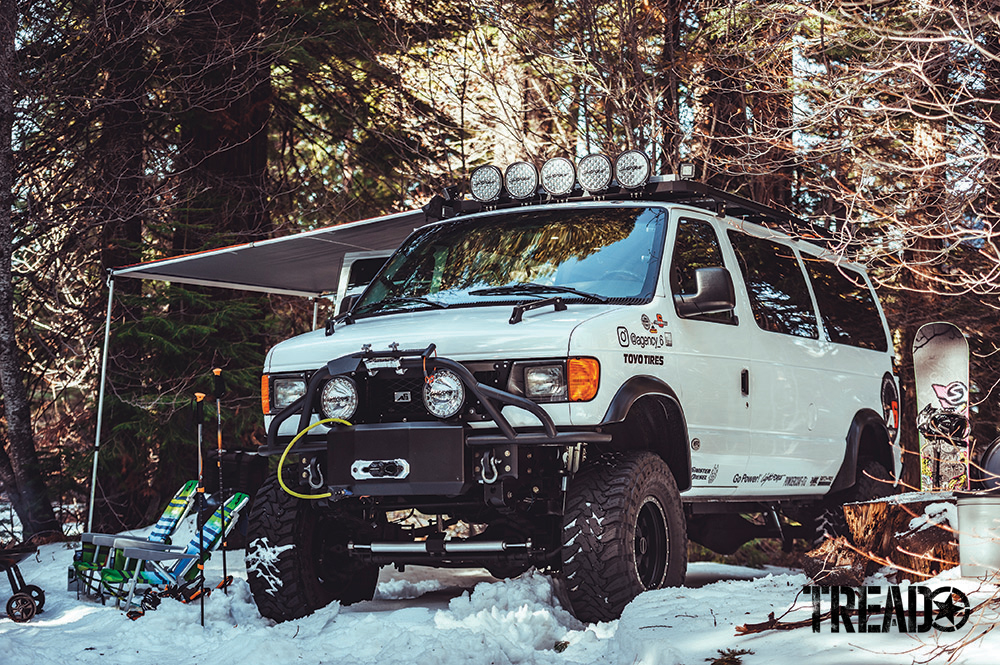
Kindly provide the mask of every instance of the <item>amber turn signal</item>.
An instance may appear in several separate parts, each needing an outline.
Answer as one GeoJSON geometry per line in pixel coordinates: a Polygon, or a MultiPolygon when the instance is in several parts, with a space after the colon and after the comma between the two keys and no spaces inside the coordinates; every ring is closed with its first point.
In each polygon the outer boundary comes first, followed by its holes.
{"type": "Polygon", "coordinates": [[[263,414],[266,415],[270,412],[269,387],[269,375],[263,375],[261,381],[261,403],[263,414]]]}
{"type": "Polygon", "coordinates": [[[570,401],[589,401],[595,397],[599,388],[600,368],[598,360],[594,358],[568,358],[568,388],[570,401]]]}

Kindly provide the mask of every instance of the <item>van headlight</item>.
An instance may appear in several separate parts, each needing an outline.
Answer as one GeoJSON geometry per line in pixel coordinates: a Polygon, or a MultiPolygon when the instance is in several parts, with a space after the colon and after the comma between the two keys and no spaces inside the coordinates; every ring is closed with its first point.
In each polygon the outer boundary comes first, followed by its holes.
{"type": "Polygon", "coordinates": [[[424,404],[428,411],[437,418],[445,419],[456,415],[461,409],[465,400],[465,388],[460,378],[455,372],[445,369],[440,369],[425,384],[423,394],[424,404]]]}
{"type": "Polygon", "coordinates": [[[557,365],[542,365],[526,367],[524,371],[525,395],[530,399],[549,401],[565,401],[567,394],[567,384],[563,364],[557,365]]]}
{"type": "Polygon", "coordinates": [[[270,392],[271,401],[270,406],[270,410],[275,411],[283,409],[291,404],[306,393],[306,383],[304,379],[282,378],[273,378],[271,381],[270,392]]]}
{"type": "Polygon", "coordinates": [[[539,403],[590,401],[596,397],[600,383],[600,363],[595,357],[571,357],[566,359],[514,362],[506,389],[513,394],[525,397],[539,403]]]}
{"type": "Polygon", "coordinates": [[[335,418],[347,420],[355,414],[358,404],[358,392],[355,382],[346,376],[336,376],[329,380],[324,386],[321,392],[320,408],[324,418],[335,418]]]}

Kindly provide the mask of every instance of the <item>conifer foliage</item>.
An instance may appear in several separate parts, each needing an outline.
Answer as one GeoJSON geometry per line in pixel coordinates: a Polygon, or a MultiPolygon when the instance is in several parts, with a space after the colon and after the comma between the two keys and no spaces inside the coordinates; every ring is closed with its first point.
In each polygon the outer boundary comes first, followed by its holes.
{"type": "MultiPolygon", "coordinates": [[[[484,2],[315,0],[0,0],[0,376],[2,388],[0,486],[30,533],[58,528],[48,509],[84,497],[89,480],[108,268],[338,223],[421,205],[442,186],[461,182],[476,165],[638,148],[653,156],[656,171],[673,172],[683,160],[696,163],[699,179],[815,220],[832,235],[832,250],[869,265],[895,331],[903,386],[913,386],[908,349],[917,326],[930,320],[951,319],[971,336],[975,439],[983,446],[998,434],[996,314],[1000,284],[998,243],[1000,31],[992,4],[976,0],[766,2],[701,0],[488,0],[484,2]]],[[[148,519],[195,468],[194,428],[188,414],[194,391],[211,393],[211,368],[223,367],[231,390],[223,404],[227,446],[253,447],[263,436],[257,394],[260,365],[268,345],[306,328],[311,307],[288,299],[121,279],[116,290],[96,528],[131,527],[148,519]]],[[[904,444],[913,447],[913,412],[904,390],[904,444]]]]}

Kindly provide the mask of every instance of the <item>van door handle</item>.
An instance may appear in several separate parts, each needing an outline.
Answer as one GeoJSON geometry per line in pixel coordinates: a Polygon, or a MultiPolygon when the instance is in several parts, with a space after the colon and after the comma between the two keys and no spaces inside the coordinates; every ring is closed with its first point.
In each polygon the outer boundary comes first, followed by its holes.
{"type": "Polygon", "coordinates": [[[745,368],[741,372],[741,392],[744,397],[748,396],[750,387],[749,378],[749,370],[745,368]]]}

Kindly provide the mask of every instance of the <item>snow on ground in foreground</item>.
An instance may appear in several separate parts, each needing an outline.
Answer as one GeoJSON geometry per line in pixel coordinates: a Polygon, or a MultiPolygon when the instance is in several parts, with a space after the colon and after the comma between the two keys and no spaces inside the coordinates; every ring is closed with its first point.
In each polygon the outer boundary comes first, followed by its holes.
{"type": "MultiPolygon", "coordinates": [[[[793,605],[797,609],[784,620],[810,619],[812,610],[808,595],[796,596],[808,579],[798,572],[775,569],[762,571],[715,564],[690,564],[689,587],[644,593],[628,606],[619,622],[583,625],[557,605],[548,578],[532,572],[516,580],[496,581],[483,570],[435,570],[413,566],[403,574],[385,568],[375,600],[344,608],[334,605],[298,621],[275,625],[259,616],[242,573],[242,552],[229,552],[229,570],[238,574],[228,596],[216,591],[205,602],[205,628],[199,625],[200,607],[164,600],[159,609],[133,622],[112,606],[78,599],[66,590],[66,570],[72,559],[72,548],[52,544],[20,565],[27,582],[41,586],[47,593],[45,611],[25,625],[0,617],[0,662],[4,665],[46,665],[50,663],[255,665],[302,664],[454,665],[525,664],[695,665],[717,655],[720,649],[749,649],[754,654],[741,656],[745,664],[898,664],[931,659],[935,645],[950,645],[985,632],[1000,616],[980,613],[959,633],[891,634],[830,633],[828,621],[819,635],[806,628],[736,637],[735,626],[765,621],[769,612],[780,615],[793,605]]],[[[993,663],[1000,637],[991,633],[962,652],[957,663],[993,663]]],[[[927,584],[932,587],[954,583],[970,594],[973,605],[986,599],[995,589],[981,590],[952,570],[927,584]]],[[[217,553],[208,564],[209,580],[221,578],[221,558],[217,553]]],[[[5,603],[10,591],[0,575],[0,603],[5,603]]],[[[870,584],[887,584],[877,577],[870,584]]],[[[933,659],[945,663],[946,654],[933,659]]]]}

